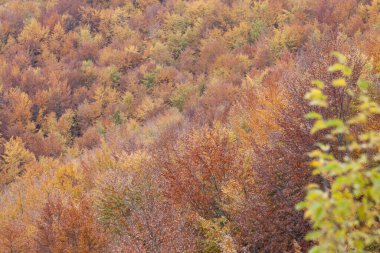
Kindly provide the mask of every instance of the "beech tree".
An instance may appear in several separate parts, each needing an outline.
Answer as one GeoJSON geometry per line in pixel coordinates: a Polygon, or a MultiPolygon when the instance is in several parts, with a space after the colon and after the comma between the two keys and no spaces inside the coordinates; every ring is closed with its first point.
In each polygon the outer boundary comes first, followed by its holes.
{"type": "Polygon", "coordinates": [[[60,252],[64,251],[79,252],[103,252],[106,246],[106,237],[97,226],[97,223],[91,212],[89,203],[84,200],[77,205],[77,204],[70,200],[66,202],[58,197],[50,197],[42,211],[40,220],[38,222],[38,228],[36,240],[36,252],[60,252]]]}
{"type": "MultiPolygon", "coordinates": [[[[329,67],[329,72],[339,72],[342,77],[332,80],[332,86],[336,89],[344,89],[348,96],[357,99],[356,112],[348,118],[325,118],[317,112],[309,112],[306,117],[315,121],[310,134],[324,131],[327,142],[323,143],[317,143],[318,148],[309,153],[312,160],[311,165],[315,168],[314,173],[323,176],[329,183],[329,188],[313,184],[309,185],[307,195],[304,201],[298,204],[298,208],[305,209],[305,217],[311,220],[313,227],[313,231],[307,234],[307,238],[317,243],[309,252],[358,252],[375,251],[379,249],[379,206],[380,198],[378,189],[380,176],[379,157],[379,129],[365,130],[365,126],[371,118],[378,117],[380,110],[379,105],[368,96],[368,89],[371,84],[364,80],[359,80],[356,87],[352,88],[347,86],[346,80],[352,75],[352,69],[348,67],[346,57],[339,53],[334,52],[339,62],[329,67]],[[330,145],[332,140],[336,145],[330,145]]],[[[329,97],[324,93],[325,85],[322,81],[314,81],[316,87],[310,90],[305,97],[312,105],[323,109],[329,106],[329,97]]]]}
{"type": "Polygon", "coordinates": [[[157,160],[157,165],[162,171],[163,178],[167,184],[167,194],[173,199],[182,205],[189,206],[195,211],[204,217],[218,217],[226,215],[223,206],[226,204],[223,200],[223,188],[228,184],[234,182],[241,187],[241,191],[250,184],[252,179],[249,168],[249,160],[241,150],[237,138],[227,129],[217,126],[215,128],[198,130],[193,130],[190,134],[183,136],[176,145],[168,145],[164,147],[163,152],[167,155],[158,155],[157,160]]]}
{"type": "Polygon", "coordinates": [[[21,176],[24,172],[26,168],[31,162],[35,161],[35,155],[29,151],[25,148],[24,144],[21,139],[17,137],[18,138],[11,138],[8,142],[4,144],[4,153],[2,157],[2,161],[0,166],[1,170],[1,180],[0,185],[3,186],[8,184],[13,181],[16,177],[21,176]]]}

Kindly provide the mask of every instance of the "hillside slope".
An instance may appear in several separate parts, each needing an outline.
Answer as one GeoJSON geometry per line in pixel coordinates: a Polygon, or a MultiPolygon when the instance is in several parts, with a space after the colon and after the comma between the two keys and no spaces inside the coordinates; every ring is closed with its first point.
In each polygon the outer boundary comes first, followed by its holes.
{"type": "MultiPolygon", "coordinates": [[[[312,109],[303,97],[316,79],[329,83],[337,76],[325,70],[335,61],[331,51],[338,51],[347,56],[353,74],[346,82],[353,87],[363,77],[373,83],[369,92],[374,101],[380,101],[380,0],[187,0],[2,0],[0,4],[0,154],[0,252],[306,252],[313,243],[304,239],[311,225],[294,206],[305,197],[305,188],[310,182],[321,183],[321,179],[312,175],[307,154],[321,138],[320,134],[310,135],[311,123],[303,118],[312,109]]],[[[347,117],[356,109],[345,107],[344,93],[328,88],[331,105],[324,113],[326,117],[347,117]]],[[[379,120],[375,120],[366,126],[377,131],[380,127],[379,120]]]]}

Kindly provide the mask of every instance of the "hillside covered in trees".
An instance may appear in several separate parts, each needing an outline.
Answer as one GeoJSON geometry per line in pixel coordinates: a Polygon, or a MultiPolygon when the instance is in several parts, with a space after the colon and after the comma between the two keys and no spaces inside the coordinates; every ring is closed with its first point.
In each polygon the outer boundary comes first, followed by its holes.
{"type": "Polygon", "coordinates": [[[139,252],[143,253],[198,252],[206,253],[357,252],[380,252],[380,0],[16,0],[0,0],[0,253],[74,253],[139,252]]]}

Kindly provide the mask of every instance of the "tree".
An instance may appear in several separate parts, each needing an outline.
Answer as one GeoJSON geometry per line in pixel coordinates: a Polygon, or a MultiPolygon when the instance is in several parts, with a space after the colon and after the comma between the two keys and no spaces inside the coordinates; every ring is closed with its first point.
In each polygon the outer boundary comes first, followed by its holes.
{"type": "Polygon", "coordinates": [[[22,224],[22,222],[15,220],[10,219],[2,222],[0,228],[0,244],[1,252],[30,252],[31,250],[31,242],[25,235],[25,224],[22,224]]]}
{"type": "Polygon", "coordinates": [[[249,77],[243,82],[239,99],[230,113],[230,119],[235,131],[242,140],[244,145],[252,150],[252,171],[254,183],[248,188],[249,196],[233,218],[234,223],[239,227],[240,233],[239,242],[248,250],[254,252],[294,252],[294,240],[305,250],[309,244],[302,239],[310,227],[303,217],[303,213],[295,210],[294,205],[304,198],[304,187],[312,180],[311,171],[307,166],[307,156],[303,153],[309,149],[314,139],[308,134],[307,125],[300,124],[303,119],[299,113],[302,107],[294,97],[288,95],[288,87],[281,83],[281,79],[284,69],[292,66],[289,61],[284,64],[279,64],[260,74],[249,77]]]}
{"type": "Polygon", "coordinates": [[[23,92],[17,88],[11,88],[4,96],[4,101],[2,105],[1,111],[2,121],[8,123],[4,126],[5,128],[4,133],[4,137],[9,138],[13,136],[17,136],[21,134],[21,133],[27,126],[32,116],[31,109],[33,104],[30,98],[27,93],[23,92]]]}
{"type": "Polygon", "coordinates": [[[21,32],[18,37],[18,41],[23,45],[29,54],[31,62],[30,61],[31,66],[36,67],[39,62],[39,56],[41,53],[41,43],[47,38],[48,30],[48,29],[41,26],[41,25],[36,19],[32,18],[29,23],[25,26],[21,32]]]}
{"type": "Polygon", "coordinates": [[[1,174],[0,185],[2,186],[11,183],[16,177],[21,175],[25,170],[27,165],[35,160],[34,154],[29,151],[24,147],[24,143],[22,141],[19,137],[14,138],[12,137],[5,145],[5,151],[2,157],[3,161],[1,162],[0,169],[0,176],[1,174]]]}
{"type": "MultiPolygon", "coordinates": [[[[351,105],[354,113],[347,118],[324,118],[320,113],[314,112],[307,113],[306,118],[315,120],[311,134],[322,132],[325,138],[324,142],[316,143],[317,149],[309,153],[312,160],[311,165],[315,167],[314,174],[319,175],[328,181],[328,187],[314,184],[309,185],[305,199],[297,207],[305,210],[305,217],[311,221],[314,230],[307,235],[308,240],[312,240],[317,244],[309,251],[314,253],[319,252],[359,252],[378,251],[380,247],[380,153],[380,133],[378,128],[367,130],[366,125],[374,118],[378,120],[380,113],[380,107],[368,94],[369,83],[363,80],[359,80],[356,87],[348,87],[346,81],[352,74],[352,69],[346,66],[347,58],[339,53],[334,53],[339,62],[329,67],[330,72],[339,72],[342,76],[332,81],[332,86],[336,89],[343,89],[353,100],[357,100],[355,105],[351,105]]],[[[309,100],[311,105],[323,109],[331,106],[329,98],[324,92],[325,84],[320,81],[314,81],[315,87],[306,94],[305,98],[309,100]]]]}
{"type": "Polygon", "coordinates": [[[160,168],[166,187],[166,193],[173,201],[184,206],[184,208],[190,208],[195,212],[205,218],[214,218],[227,215],[225,208],[227,204],[223,190],[230,183],[235,182],[241,192],[244,193],[246,188],[252,183],[252,175],[249,166],[250,162],[245,151],[241,149],[239,142],[231,131],[218,125],[212,128],[195,129],[181,137],[177,143],[163,146],[161,152],[157,154],[157,167],[160,168]]]}
{"type": "Polygon", "coordinates": [[[121,248],[123,252],[172,252],[174,248],[178,252],[194,252],[196,246],[193,231],[187,222],[184,210],[179,210],[168,201],[164,196],[157,180],[157,173],[153,170],[151,157],[146,152],[136,152],[130,155],[123,154],[118,157],[118,160],[114,160],[116,168],[110,169],[100,175],[97,179],[97,206],[99,219],[103,225],[115,240],[113,244],[116,248],[121,248]]]}
{"type": "Polygon", "coordinates": [[[91,212],[91,208],[90,204],[86,199],[77,204],[70,200],[65,201],[59,197],[54,197],[50,196],[42,211],[40,219],[37,224],[38,231],[36,237],[36,252],[46,253],[49,252],[74,252],[81,253],[104,252],[106,245],[106,236],[101,231],[97,224],[97,222],[91,212]]]}

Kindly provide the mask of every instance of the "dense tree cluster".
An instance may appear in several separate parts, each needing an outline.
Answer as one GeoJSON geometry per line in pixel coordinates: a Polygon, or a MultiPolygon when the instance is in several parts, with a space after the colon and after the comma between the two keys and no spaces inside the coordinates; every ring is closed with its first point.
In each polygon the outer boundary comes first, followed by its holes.
{"type": "MultiPolygon", "coordinates": [[[[303,118],[305,114],[314,110],[321,117],[338,119],[344,123],[358,112],[365,112],[362,100],[354,96],[366,78],[365,96],[375,103],[380,101],[380,0],[56,0],[0,0],[0,252],[227,252],[307,252],[321,238],[326,241],[328,236],[309,236],[310,242],[305,236],[314,229],[323,233],[325,228],[315,224],[317,214],[307,207],[313,204],[312,194],[306,192],[307,185],[314,183],[326,192],[335,184],[332,173],[314,173],[308,153],[315,149],[314,143],[324,141],[335,158],[323,160],[324,164],[345,160],[340,149],[365,131],[378,133],[380,125],[379,115],[366,115],[366,121],[352,126],[350,138],[338,133],[326,141],[327,127],[315,131],[312,120],[303,118]],[[335,54],[343,63],[334,65],[333,51],[339,51],[348,58],[335,54]],[[301,211],[294,207],[308,194],[301,211]],[[321,88],[321,82],[331,85],[321,88]],[[313,89],[312,80],[318,87],[313,89]]],[[[363,143],[356,156],[369,151],[371,168],[379,169],[379,138],[371,135],[371,149],[363,143]]],[[[379,243],[363,240],[363,244],[338,243],[334,252],[348,252],[348,247],[359,246],[367,251],[379,249],[379,243]]],[[[379,233],[379,204],[376,199],[367,216],[371,217],[375,233],[379,233]]],[[[331,200],[321,198],[317,203],[322,205],[331,200]]],[[[376,183],[374,190],[380,190],[378,177],[376,183]]]]}

